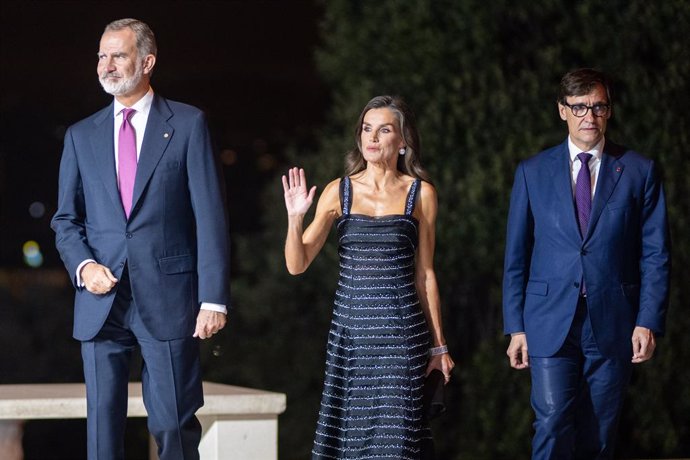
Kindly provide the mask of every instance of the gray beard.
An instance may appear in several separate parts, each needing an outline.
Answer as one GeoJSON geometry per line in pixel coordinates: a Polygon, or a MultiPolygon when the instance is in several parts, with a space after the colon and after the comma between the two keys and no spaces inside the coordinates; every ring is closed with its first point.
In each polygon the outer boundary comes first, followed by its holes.
{"type": "Polygon", "coordinates": [[[115,96],[121,96],[129,93],[140,84],[143,77],[143,69],[141,65],[136,66],[135,73],[132,77],[123,79],[116,83],[112,83],[107,80],[107,73],[103,74],[99,80],[100,83],[106,93],[115,96]]]}

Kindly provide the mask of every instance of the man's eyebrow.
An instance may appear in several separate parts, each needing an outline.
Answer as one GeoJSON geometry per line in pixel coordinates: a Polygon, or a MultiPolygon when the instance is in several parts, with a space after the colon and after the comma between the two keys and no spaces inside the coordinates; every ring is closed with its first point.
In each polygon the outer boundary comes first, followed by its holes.
{"type": "MultiPolygon", "coordinates": [[[[109,55],[116,57],[121,57],[126,56],[129,54],[127,52],[123,51],[117,51],[119,52],[114,52],[109,55]]],[[[97,56],[105,56],[109,54],[107,52],[99,51],[97,52],[97,56]]]]}

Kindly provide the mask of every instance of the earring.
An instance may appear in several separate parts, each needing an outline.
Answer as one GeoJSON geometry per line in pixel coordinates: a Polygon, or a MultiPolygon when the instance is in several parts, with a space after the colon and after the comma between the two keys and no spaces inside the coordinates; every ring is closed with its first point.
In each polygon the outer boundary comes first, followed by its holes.
{"type": "Polygon", "coordinates": [[[401,155],[401,156],[406,154],[406,147],[405,149],[404,147],[399,149],[399,155],[401,155]]]}

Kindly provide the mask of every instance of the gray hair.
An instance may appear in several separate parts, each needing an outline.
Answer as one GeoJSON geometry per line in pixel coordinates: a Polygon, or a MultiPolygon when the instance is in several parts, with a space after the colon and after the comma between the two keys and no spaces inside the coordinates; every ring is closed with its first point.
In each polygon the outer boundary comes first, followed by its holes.
{"type": "Polygon", "coordinates": [[[135,33],[137,50],[141,58],[142,58],[150,54],[156,56],[157,52],[157,47],[154,34],[150,27],[145,23],[136,19],[128,18],[113,21],[105,27],[104,33],[106,32],[119,31],[128,28],[132,30],[135,33]]]}

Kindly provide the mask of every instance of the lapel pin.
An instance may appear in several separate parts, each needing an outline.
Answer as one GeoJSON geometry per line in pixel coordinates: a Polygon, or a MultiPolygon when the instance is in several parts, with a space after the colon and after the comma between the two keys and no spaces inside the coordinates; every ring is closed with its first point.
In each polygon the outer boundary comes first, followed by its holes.
{"type": "Polygon", "coordinates": [[[163,134],[163,137],[167,139],[169,136],[169,132],[168,134],[167,132],[163,134]]]}

